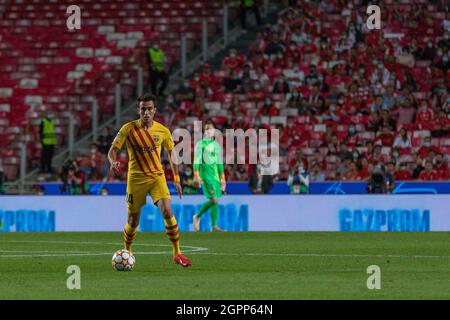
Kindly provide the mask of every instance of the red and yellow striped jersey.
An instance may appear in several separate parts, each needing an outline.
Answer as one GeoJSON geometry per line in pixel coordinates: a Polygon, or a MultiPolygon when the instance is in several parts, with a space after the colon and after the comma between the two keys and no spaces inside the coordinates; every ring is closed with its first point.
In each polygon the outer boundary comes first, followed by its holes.
{"type": "Polygon", "coordinates": [[[140,119],[125,124],[118,133],[112,145],[119,149],[126,143],[129,157],[128,172],[128,177],[136,178],[145,177],[146,179],[158,176],[164,173],[160,158],[162,145],[169,153],[174,147],[174,143],[169,129],[157,121],[153,121],[152,126],[148,129],[144,129],[141,125],[140,119]]]}

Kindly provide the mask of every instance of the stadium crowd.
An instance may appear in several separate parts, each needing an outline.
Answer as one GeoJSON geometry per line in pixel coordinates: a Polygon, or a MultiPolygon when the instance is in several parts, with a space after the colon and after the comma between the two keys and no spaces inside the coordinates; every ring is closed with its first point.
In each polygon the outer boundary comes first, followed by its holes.
{"type": "MultiPolygon", "coordinates": [[[[280,128],[280,172],[274,179],[286,180],[300,169],[308,173],[311,182],[330,180],[353,181],[367,181],[375,165],[383,164],[388,174],[396,180],[446,180],[450,178],[448,166],[450,151],[450,93],[448,89],[450,77],[450,16],[444,1],[435,1],[430,4],[424,1],[392,2],[379,2],[383,17],[381,30],[369,30],[366,24],[366,3],[359,1],[290,1],[292,6],[280,13],[277,23],[264,26],[249,47],[247,55],[239,54],[232,47],[219,69],[215,70],[207,64],[190,79],[183,81],[177,90],[168,95],[159,117],[162,122],[172,124],[171,129],[182,127],[192,129],[192,121],[212,118],[218,129],[280,128]]],[[[105,143],[92,144],[91,153],[80,158],[80,170],[92,179],[107,177],[107,168],[103,165],[105,143]]],[[[226,165],[225,169],[229,181],[248,181],[253,175],[256,165],[226,165]]],[[[189,165],[182,168],[189,182],[189,165]]]]}
{"type": "MultiPolygon", "coordinates": [[[[367,180],[374,165],[382,163],[396,180],[449,180],[448,162],[450,153],[450,95],[448,90],[450,45],[448,8],[437,0],[433,6],[422,2],[379,4],[384,15],[382,30],[369,30],[366,25],[366,5],[355,1],[296,1],[292,7],[280,14],[277,24],[265,26],[250,46],[247,55],[238,55],[232,48],[219,70],[212,70],[208,64],[189,81],[185,81],[173,97],[169,97],[167,111],[175,110],[173,122],[183,126],[188,117],[204,119],[212,115],[219,128],[279,128],[281,132],[280,146],[281,168],[279,179],[285,179],[301,165],[312,175],[312,181],[333,180],[352,181],[367,180]],[[211,109],[215,102],[220,102],[220,112],[211,109]]],[[[254,168],[228,165],[227,169],[230,180],[247,180],[254,168]]]]}

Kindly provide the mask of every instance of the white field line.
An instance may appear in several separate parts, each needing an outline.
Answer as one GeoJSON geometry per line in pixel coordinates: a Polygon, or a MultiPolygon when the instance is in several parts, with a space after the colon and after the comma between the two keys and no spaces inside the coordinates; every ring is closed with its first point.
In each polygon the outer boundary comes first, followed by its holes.
{"type": "MultiPolygon", "coordinates": [[[[60,257],[83,256],[95,256],[112,255],[114,252],[96,252],[62,251],[54,251],[50,250],[42,251],[23,251],[1,250],[0,251],[0,258],[11,258],[34,257],[60,257]],[[2,253],[8,253],[6,254],[1,254],[2,253]]],[[[2,242],[21,243],[38,243],[61,244],[74,244],[109,245],[121,246],[124,244],[122,243],[94,242],[76,241],[42,241],[20,240],[2,240],[2,242]]],[[[168,251],[136,251],[133,253],[140,255],[172,254],[172,250],[168,251]]],[[[208,250],[208,248],[191,246],[182,246],[184,252],[188,252],[190,253],[204,251],[208,250]]],[[[144,243],[140,243],[136,246],[157,247],[172,247],[171,245],[144,243]]]]}
{"type": "Polygon", "coordinates": [[[415,255],[402,255],[368,254],[326,254],[304,253],[225,253],[203,252],[192,252],[192,254],[204,254],[208,255],[231,256],[283,256],[306,257],[335,257],[337,258],[342,257],[346,258],[350,257],[375,258],[399,258],[428,259],[439,258],[450,259],[450,256],[437,256],[415,255]]]}
{"type": "MultiPolygon", "coordinates": [[[[415,255],[403,255],[381,254],[328,254],[306,253],[226,253],[208,252],[209,248],[190,246],[183,246],[183,252],[188,252],[191,254],[201,254],[223,256],[281,256],[304,257],[317,257],[348,258],[395,258],[418,259],[450,259],[450,256],[415,255]]],[[[111,255],[111,253],[99,252],[84,252],[80,253],[67,251],[62,253],[54,253],[58,251],[32,251],[7,251],[13,253],[28,253],[26,254],[0,254],[0,258],[29,257],[59,257],[82,256],[92,256],[111,255]]],[[[40,241],[18,240],[4,240],[1,242],[30,243],[41,243],[74,244],[87,244],[110,245],[122,245],[122,243],[87,242],[69,241],[40,241]]],[[[171,254],[171,251],[136,251],[135,254],[142,255],[171,254]]],[[[171,245],[144,243],[139,243],[137,246],[171,247],[171,245]]]]}

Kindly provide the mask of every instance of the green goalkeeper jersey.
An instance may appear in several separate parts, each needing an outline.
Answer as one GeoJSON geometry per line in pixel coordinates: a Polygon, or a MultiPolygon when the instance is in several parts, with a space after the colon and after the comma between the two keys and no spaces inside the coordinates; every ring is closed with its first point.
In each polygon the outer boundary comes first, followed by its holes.
{"type": "Polygon", "coordinates": [[[212,182],[216,181],[220,182],[220,176],[224,171],[221,148],[217,141],[210,139],[204,138],[197,143],[194,150],[194,160],[193,169],[199,172],[201,179],[212,182]]]}

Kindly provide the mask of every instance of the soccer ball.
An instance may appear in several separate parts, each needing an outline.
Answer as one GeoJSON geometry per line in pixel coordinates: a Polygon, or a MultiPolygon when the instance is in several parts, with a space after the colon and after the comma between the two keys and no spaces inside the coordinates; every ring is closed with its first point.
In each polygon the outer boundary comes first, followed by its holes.
{"type": "Polygon", "coordinates": [[[130,271],[134,268],[136,259],[135,258],[133,254],[129,251],[124,249],[122,249],[115,252],[112,258],[112,266],[115,270],[120,271],[130,271]]]}

